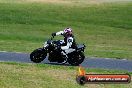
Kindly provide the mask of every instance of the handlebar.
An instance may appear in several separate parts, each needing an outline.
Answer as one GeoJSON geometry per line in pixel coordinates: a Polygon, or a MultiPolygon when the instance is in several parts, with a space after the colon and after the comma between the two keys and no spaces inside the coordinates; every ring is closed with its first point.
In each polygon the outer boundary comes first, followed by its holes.
{"type": "Polygon", "coordinates": [[[54,39],[54,36],[53,36],[49,39],[52,40],[54,39]]]}

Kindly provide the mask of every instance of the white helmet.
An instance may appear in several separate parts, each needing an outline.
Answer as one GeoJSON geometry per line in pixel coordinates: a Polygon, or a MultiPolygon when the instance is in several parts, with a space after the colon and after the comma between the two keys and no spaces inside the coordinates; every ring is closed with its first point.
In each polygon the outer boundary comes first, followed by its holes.
{"type": "Polygon", "coordinates": [[[70,28],[65,28],[64,31],[64,36],[67,37],[71,36],[72,34],[72,29],[70,28]]]}
{"type": "Polygon", "coordinates": [[[72,33],[72,29],[70,28],[65,28],[64,31],[64,33],[72,33]]]}

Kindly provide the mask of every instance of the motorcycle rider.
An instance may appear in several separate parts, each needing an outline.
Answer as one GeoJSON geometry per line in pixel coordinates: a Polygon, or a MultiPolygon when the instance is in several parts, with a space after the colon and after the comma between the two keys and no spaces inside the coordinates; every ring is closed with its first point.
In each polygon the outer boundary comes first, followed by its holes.
{"type": "MultiPolygon", "coordinates": [[[[64,52],[62,52],[64,56],[65,55],[65,53],[67,54],[74,51],[76,47],[76,43],[72,32],[72,29],[71,28],[65,28],[64,31],[59,31],[60,32],[52,33],[52,35],[53,37],[58,35],[63,35],[64,36],[64,40],[63,43],[60,48],[61,50],[64,51],[64,52]],[[64,53],[64,52],[66,52],[64,53]]],[[[64,62],[65,62],[65,61],[64,62]]]]}

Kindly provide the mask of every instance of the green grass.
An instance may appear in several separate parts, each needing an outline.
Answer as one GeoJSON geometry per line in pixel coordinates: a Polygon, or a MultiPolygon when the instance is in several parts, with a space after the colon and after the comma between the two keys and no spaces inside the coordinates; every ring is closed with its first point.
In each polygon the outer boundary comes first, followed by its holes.
{"type": "Polygon", "coordinates": [[[31,52],[35,49],[41,47],[42,47],[43,40],[44,41],[45,41],[49,38],[51,33],[54,32],[62,30],[66,27],[72,27],[76,38],[77,43],[85,43],[87,47],[85,52],[86,56],[93,57],[100,57],[119,58],[123,58],[132,59],[132,2],[128,2],[120,3],[121,2],[112,3],[89,4],[89,0],[87,0],[87,3],[84,2],[79,0],[77,1],[72,0],[70,4],[64,3],[42,3],[36,2],[38,3],[32,2],[27,3],[25,2],[17,3],[14,1],[8,1],[0,0],[0,50],[3,51],[24,52],[30,53],[31,52]]]}
{"type": "MultiPolygon", "coordinates": [[[[78,67],[68,66],[63,66],[40,64],[27,64],[23,63],[23,64],[18,63],[0,62],[0,87],[3,88],[68,88],[92,88],[116,88],[114,87],[123,88],[130,88],[131,85],[132,87],[132,83],[128,84],[87,84],[83,86],[81,86],[78,84],[77,84],[75,79],[78,72],[78,67]]],[[[89,69],[85,69],[89,74],[94,73],[98,73],[113,74],[122,73],[126,73],[126,71],[111,70],[107,70],[97,69],[87,68],[89,69]]],[[[128,73],[132,75],[132,73],[128,72],[128,73]]]]}
{"type": "MultiPolygon", "coordinates": [[[[50,36],[52,32],[60,31],[66,27],[70,27],[73,28],[77,43],[85,43],[87,47],[85,52],[86,56],[90,57],[100,57],[121,58],[125,58],[132,59],[132,2],[123,2],[105,3],[107,2],[102,3],[102,1],[110,1],[108,0],[102,0],[98,2],[90,2],[93,0],[67,0],[60,2],[56,2],[52,3],[47,1],[48,2],[27,2],[24,0],[0,0],[0,51],[4,51],[19,52],[29,53],[33,51],[33,50],[42,46],[43,41],[46,41],[50,36]]],[[[128,84],[90,84],[81,86],[76,83],[75,78],[77,73],[78,67],[66,66],[61,66],[41,64],[22,64],[16,63],[0,62],[0,88],[59,88],[131,88],[132,83],[128,84]]],[[[89,68],[86,69],[87,73],[103,73],[107,74],[114,73],[114,74],[119,73],[128,73],[132,75],[132,72],[113,70],[108,70],[89,68]]]]}

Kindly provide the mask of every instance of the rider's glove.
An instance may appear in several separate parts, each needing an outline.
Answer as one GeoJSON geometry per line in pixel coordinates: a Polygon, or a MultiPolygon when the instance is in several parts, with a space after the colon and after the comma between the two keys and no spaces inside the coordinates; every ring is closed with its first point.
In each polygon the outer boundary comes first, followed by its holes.
{"type": "Polygon", "coordinates": [[[56,37],[56,33],[52,33],[53,38],[55,35],[56,37]]]}

